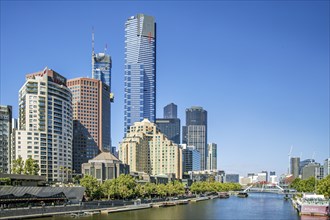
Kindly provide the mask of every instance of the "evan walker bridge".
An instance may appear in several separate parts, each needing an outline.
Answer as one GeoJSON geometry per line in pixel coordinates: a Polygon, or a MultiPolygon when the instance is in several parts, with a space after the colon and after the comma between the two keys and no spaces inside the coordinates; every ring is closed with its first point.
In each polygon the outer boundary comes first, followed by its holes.
{"type": "Polygon", "coordinates": [[[272,193],[281,194],[285,194],[286,196],[296,194],[296,191],[285,188],[285,189],[280,186],[280,185],[272,183],[266,182],[256,182],[249,186],[244,190],[244,192],[251,193],[272,193]]]}

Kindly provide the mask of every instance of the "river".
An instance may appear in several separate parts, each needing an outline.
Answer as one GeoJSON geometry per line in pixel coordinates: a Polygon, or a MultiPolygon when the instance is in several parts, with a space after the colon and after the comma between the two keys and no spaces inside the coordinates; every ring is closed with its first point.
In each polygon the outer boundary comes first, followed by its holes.
{"type": "MultiPolygon", "coordinates": [[[[250,193],[248,198],[240,198],[233,196],[227,199],[216,199],[203,201],[195,203],[190,203],[186,205],[181,205],[170,207],[153,208],[134,211],[105,214],[99,214],[92,216],[79,217],[83,220],[101,220],[130,219],[134,220],[155,219],[171,219],[175,220],[184,219],[190,220],[197,219],[243,219],[253,219],[295,220],[326,219],[328,218],[307,217],[300,217],[297,212],[292,206],[290,200],[284,200],[282,195],[267,193],[250,193]]],[[[70,217],[59,216],[46,219],[61,220],[66,220],[73,219],[70,217]]]]}

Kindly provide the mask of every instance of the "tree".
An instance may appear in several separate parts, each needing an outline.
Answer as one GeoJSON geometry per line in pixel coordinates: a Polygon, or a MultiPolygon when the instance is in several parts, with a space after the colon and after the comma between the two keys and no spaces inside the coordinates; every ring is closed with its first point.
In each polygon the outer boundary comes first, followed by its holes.
{"type": "Polygon", "coordinates": [[[111,200],[109,199],[116,197],[114,196],[118,194],[117,190],[118,192],[116,185],[116,181],[118,180],[114,179],[110,180],[109,179],[105,181],[101,186],[102,191],[105,196],[107,196],[108,200],[111,200]]]}
{"type": "Polygon", "coordinates": [[[12,161],[13,166],[12,169],[13,174],[23,174],[24,170],[24,162],[22,158],[20,157],[22,156],[18,156],[18,158],[12,161]]]}
{"type": "Polygon", "coordinates": [[[99,181],[95,178],[89,175],[86,175],[80,180],[80,184],[86,188],[85,192],[87,196],[91,198],[92,199],[100,197],[102,193],[99,181]]]}
{"type": "Polygon", "coordinates": [[[162,197],[166,196],[167,192],[166,191],[166,186],[163,184],[158,184],[156,187],[156,193],[161,197],[162,197]]]}
{"type": "Polygon", "coordinates": [[[328,176],[319,181],[317,188],[317,193],[322,194],[326,197],[330,198],[330,175],[328,175],[328,176]]]}
{"type": "Polygon", "coordinates": [[[121,174],[117,179],[117,184],[116,186],[118,190],[118,194],[121,198],[125,199],[133,196],[134,194],[134,190],[136,186],[136,183],[133,177],[129,175],[127,175],[121,174]]]}
{"type": "Polygon", "coordinates": [[[24,170],[24,174],[29,175],[38,175],[39,170],[39,166],[37,161],[32,159],[33,158],[29,158],[25,161],[24,170]]]}

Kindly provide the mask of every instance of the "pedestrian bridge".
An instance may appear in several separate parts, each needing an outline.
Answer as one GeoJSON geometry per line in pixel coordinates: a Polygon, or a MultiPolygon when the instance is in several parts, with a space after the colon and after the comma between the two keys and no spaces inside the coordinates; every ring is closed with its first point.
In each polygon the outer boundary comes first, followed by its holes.
{"type": "Polygon", "coordinates": [[[251,193],[272,193],[290,195],[295,194],[296,192],[295,190],[291,190],[286,188],[285,189],[280,186],[280,185],[272,183],[266,182],[256,182],[249,186],[244,190],[244,192],[251,193]]]}

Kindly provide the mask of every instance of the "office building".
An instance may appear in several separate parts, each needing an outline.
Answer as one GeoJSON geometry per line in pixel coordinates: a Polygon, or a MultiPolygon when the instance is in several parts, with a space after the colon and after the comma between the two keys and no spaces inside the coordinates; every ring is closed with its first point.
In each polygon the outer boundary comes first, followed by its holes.
{"type": "Polygon", "coordinates": [[[201,156],[201,170],[205,170],[207,167],[207,115],[207,111],[206,111],[201,107],[192,107],[187,109],[186,110],[186,126],[183,126],[182,131],[183,136],[182,139],[182,143],[191,146],[191,145],[196,147],[196,149],[200,152],[201,156]]]}
{"type": "Polygon", "coordinates": [[[145,118],[142,122],[135,122],[134,125],[130,126],[130,130],[119,146],[119,159],[124,163],[130,165],[130,170],[133,172],[144,172],[150,175],[157,175],[162,174],[169,175],[173,174],[178,179],[182,179],[182,150],[179,146],[168,139],[164,134],[160,132],[156,125],[145,118]]]}
{"type": "Polygon", "coordinates": [[[298,157],[291,157],[290,160],[291,161],[290,164],[290,171],[292,172],[290,172],[293,176],[294,178],[298,178],[299,176],[299,170],[300,158],[298,157]]]}
{"type": "Polygon", "coordinates": [[[307,179],[310,177],[314,177],[318,179],[321,179],[320,174],[320,164],[318,163],[312,162],[314,163],[310,163],[306,165],[302,168],[302,180],[306,180],[307,179]]]}
{"type": "Polygon", "coordinates": [[[206,146],[208,146],[207,165],[207,170],[217,170],[217,144],[213,143],[210,143],[206,146]]]}
{"type": "Polygon", "coordinates": [[[299,162],[299,174],[302,175],[302,171],[303,167],[311,163],[315,163],[315,160],[313,159],[306,159],[304,160],[299,162]]]}
{"type": "Polygon", "coordinates": [[[134,122],[139,122],[146,118],[151,122],[155,122],[156,116],[156,25],[154,17],[142,14],[130,17],[125,24],[125,76],[124,111],[124,129],[125,133],[134,122]]]}
{"type": "Polygon", "coordinates": [[[38,162],[40,169],[39,174],[46,177],[47,181],[67,181],[70,177],[70,173],[72,173],[72,148],[73,128],[72,123],[73,119],[72,114],[72,95],[70,90],[66,85],[66,78],[57,73],[53,70],[46,68],[42,71],[26,75],[26,81],[19,91],[19,128],[15,132],[15,160],[20,156],[24,160],[31,158],[38,162]]]}
{"type": "Polygon", "coordinates": [[[267,182],[267,173],[263,172],[259,173],[256,175],[258,176],[257,179],[258,182],[267,182]]]}
{"type": "Polygon", "coordinates": [[[156,124],[160,131],[166,135],[168,139],[169,139],[175,143],[178,144],[180,144],[180,119],[176,118],[160,118],[156,119],[156,124]]]}
{"type": "Polygon", "coordinates": [[[188,146],[185,144],[181,144],[180,146],[182,149],[182,169],[183,173],[186,173],[190,171],[200,171],[200,153],[196,148],[195,146],[188,146]]]}
{"type": "Polygon", "coordinates": [[[225,182],[228,183],[239,183],[239,174],[225,174],[225,182]]]}
{"type": "Polygon", "coordinates": [[[0,173],[10,173],[11,156],[11,152],[12,126],[12,106],[6,105],[0,105],[0,173]]]}
{"type": "Polygon", "coordinates": [[[130,173],[129,166],[130,165],[124,164],[117,158],[109,152],[102,152],[94,158],[89,160],[88,163],[83,163],[81,168],[82,170],[83,175],[90,175],[94,177],[99,181],[102,183],[103,182],[108,179],[114,179],[118,178],[121,174],[125,174],[125,175],[130,173]]]}
{"type": "Polygon", "coordinates": [[[264,180],[268,182],[268,172],[266,171],[262,171],[260,172],[266,174],[266,180],[264,180]]]}
{"type": "Polygon", "coordinates": [[[326,158],[328,159],[325,159],[323,167],[324,167],[324,178],[328,176],[329,174],[330,176],[330,158],[326,158]]]}
{"type": "Polygon", "coordinates": [[[177,118],[177,105],[173,104],[175,103],[171,103],[167,105],[164,108],[164,110],[163,117],[167,119],[170,118],[177,118]]]}
{"type": "Polygon", "coordinates": [[[105,151],[110,152],[110,96],[109,98],[110,90],[108,85],[97,79],[85,78],[76,78],[67,81],[67,85],[72,93],[73,117],[73,168],[76,173],[81,173],[81,164],[84,163],[93,158],[101,152],[105,151]]]}

